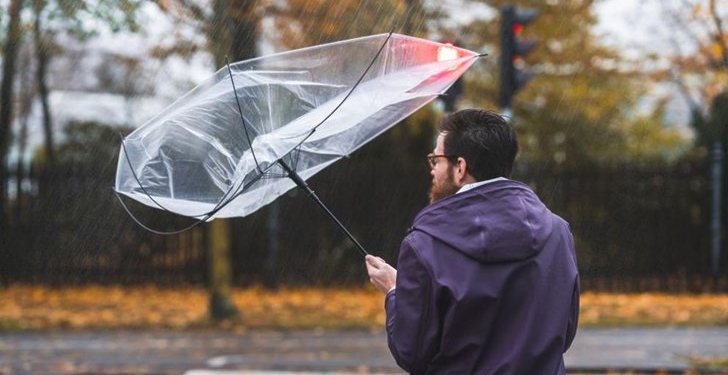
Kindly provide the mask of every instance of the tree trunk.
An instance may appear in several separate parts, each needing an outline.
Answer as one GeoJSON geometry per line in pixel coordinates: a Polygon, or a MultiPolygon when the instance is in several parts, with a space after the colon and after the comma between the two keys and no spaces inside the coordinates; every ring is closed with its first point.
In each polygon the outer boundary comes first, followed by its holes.
{"type": "Polygon", "coordinates": [[[25,210],[23,191],[23,184],[25,177],[26,168],[25,163],[25,156],[28,145],[28,125],[36,92],[33,83],[33,76],[31,71],[32,63],[31,64],[32,57],[30,53],[22,55],[20,62],[20,68],[17,74],[20,87],[18,105],[19,133],[17,141],[18,151],[18,156],[16,172],[16,187],[17,195],[15,205],[15,223],[18,225],[24,225],[27,221],[28,214],[25,210]]]}
{"type": "Polygon", "coordinates": [[[227,220],[217,219],[208,224],[206,230],[207,235],[206,244],[208,250],[210,303],[209,304],[210,318],[216,322],[237,316],[239,314],[231,299],[232,285],[232,273],[230,257],[230,226],[227,220]]]}
{"type": "Polygon", "coordinates": [[[230,0],[230,10],[227,14],[229,28],[229,38],[230,44],[229,49],[229,53],[234,62],[253,58],[258,56],[257,46],[257,42],[259,38],[259,28],[260,20],[255,11],[256,1],[246,0],[230,0]]]}
{"type": "MultiPolygon", "coordinates": [[[[232,288],[232,272],[230,243],[231,245],[229,222],[217,219],[209,223],[206,229],[207,238],[206,243],[209,266],[209,274],[208,278],[210,295],[209,306],[209,312],[211,320],[217,322],[238,315],[239,312],[232,302],[231,294],[232,288]]],[[[215,59],[216,68],[224,67],[226,60],[226,51],[229,44],[225,15],[229,6],[229,0],[215,0],[213,18],[209,27],[208,37],[211,51],[215,59]]]]}
{"type": "Polygon", "coordinates": [[[49,57],[49,51],[47,43],[42,34],[41,21],[41,13],[46,3],[41,0],[35,0],[34,5],[36,18],[34,26],[34,38],[36,50],[36,55],[38,64],[37,69],[37,83],[42,106],[43,120],[43,126],[45,138],[45,150],[46,164],[50,169],[55,164],[54,141],[52,126],[52,122],[48,98],[49,94],[46,79],[47,68],[49,57]]]}
{"type": "Polygon", "coordinates": [[[214,9],[213,17],[208,27],[208,40],[210,52],[212,52],[217,69],[223,67],[229,59],[228,54],[230,43],[230,37],[229,26],[227,16],[230,5],[230,0],[215,0],[213,5],[214,9]]]}
{"type": "Polygon", "coordinates": [[[13,84],[16,70],[15,67],[16,57],[21,38],[20,17],[20,12],[22,4],[22,0],[11,0],[7,14],[9,18],[7,33],[7,38],[3,54],[3,61],[2,82],[0,85],[0,233],[5,232],[6,220],[6,210],[7,202],[6,183],[8,179],[6,164],[13,117],[13,84]]]}
{"type": "Polygon", "coordinates": [[[422,0],[405,0],[406,12],[405,22],[403,29],[405,34],[410,35],[416,35],[422,31],[423,26],[424,22],[424,18],[422,0]]]}
{"type": "MultiPolygon", "coordinates": [[[[257,56],[256,44],[258,36],[259,17],[254,13],[255,1],[245,0],[215,0],[213,17],[209,26],[208,38],[218,69],[228,62],[239,61],[257,56]]],[[[212,320],[217,321],[237,315],[238,311],[231,300],[232,280],[231,250],[230,246],[231,240],[230,221],[216,220],[209,224],[209,237],[207,243],[210,268],[210,312],[212,320]]]]}
{"type": "Polygon", "coordinates": [[[209,26],[208,38],[217,68],[224,66],[228,62],[235,62],[253,58],[258,56],[257,45],[259,30],[260,18],[255,11],[256,2],[248,0],[215,0],[213,17],[209,26]]]}

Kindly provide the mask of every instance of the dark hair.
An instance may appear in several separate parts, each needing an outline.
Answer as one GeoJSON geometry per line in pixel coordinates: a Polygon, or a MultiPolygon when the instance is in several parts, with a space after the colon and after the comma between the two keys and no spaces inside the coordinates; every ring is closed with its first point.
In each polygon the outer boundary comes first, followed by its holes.
{"type": "Polygon", "coordinates": [[[498,177],[509,177],[519,148],[516,134],[512,128],[505,119],[496,113],[480,109],[464,109],[451,114],[443,118],[437,126],[439,132],[445,133],[444,144],[444,150],[445,154],[461,157],[466,160],[469,172],[478,182],[498,177]]]}

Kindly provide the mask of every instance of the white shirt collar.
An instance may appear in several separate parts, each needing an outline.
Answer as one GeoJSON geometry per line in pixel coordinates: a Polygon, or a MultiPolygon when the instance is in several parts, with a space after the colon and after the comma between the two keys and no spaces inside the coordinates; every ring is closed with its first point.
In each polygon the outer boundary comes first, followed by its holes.
{"type": "Polygon", "coordinates": [[[467,184],[461,187],[457,192],[457,193],[461,193],[470,190],[474,188],[494,182],[507,180],[506,178],[502,177],[498,177],[493,179],[481,181],[469,184],[467,184]]]}

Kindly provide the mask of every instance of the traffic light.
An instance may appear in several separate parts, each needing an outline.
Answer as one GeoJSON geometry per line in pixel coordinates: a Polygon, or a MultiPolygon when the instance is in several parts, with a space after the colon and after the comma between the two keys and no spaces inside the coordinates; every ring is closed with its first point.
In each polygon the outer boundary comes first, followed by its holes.
{"type": "Polygon", "coordinates": [[[516,92],[524,86],[535,74],[525,69],[523,58],[526,55],[538,44],[532,40],[521,40],[520,35],[524,27],[529,24],[536,18],[538,14],[535,10],[529,9],[519,9],[512,5],[508,4],[502,7],[501,12],[501,46],[500,69],[500,83],[499,104],[502,109],[510,109],[511,105],[512,99],[516,92]]]}

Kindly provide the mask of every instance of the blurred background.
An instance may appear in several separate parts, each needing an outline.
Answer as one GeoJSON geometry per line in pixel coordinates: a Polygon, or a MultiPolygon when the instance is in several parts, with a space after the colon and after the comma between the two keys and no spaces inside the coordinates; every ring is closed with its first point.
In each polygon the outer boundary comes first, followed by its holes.
{"type": "MultiPolygon", "coordinates": [[[[128,216],[112,191],[121,138],[230,61],[236,61],[307,46],[391,31],[442,41],[485,54],[448,93],[347,158],[310,179],[310,185],[370,252],[396,263],[399,244],[416,213],[426,205],[430,177],[425,155],[433,149],[436,123],[447,111],[480,106],[509,115],[522,144],[514,178],[529,183],[552,210],[570,222],[576,241],[584,292],[633,293],[720,293],[726,290],[725,224],[726,212],[726,144],[728,137],[728,2],[721,0],[550,0],[546,1],[456,0],[337,0],[0,0],[0,285],[83,286],[187,286],[206,289],[211,313],[216,320],[235,315],[240,306],[230,300],[234,288],[361,287],[368,282],[360,254],[305,194],[294,191],[247,218],[212,221],[176,235],[163,236],[147,232],[128,216]]],[[[185,228],[191,221],[127,201],[133,213],[150,226],[165,230],[185,228]]]]}

